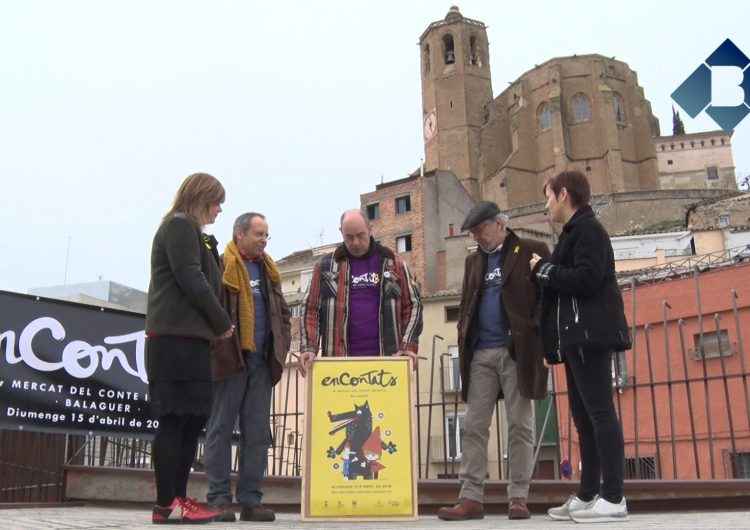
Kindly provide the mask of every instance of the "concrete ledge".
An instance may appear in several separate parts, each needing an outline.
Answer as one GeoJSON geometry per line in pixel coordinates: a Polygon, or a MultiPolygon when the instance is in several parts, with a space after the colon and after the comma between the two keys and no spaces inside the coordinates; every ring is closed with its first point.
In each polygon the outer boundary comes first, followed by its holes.
{"type": "MultiPolygon", "coordinates": [[[[135,503],[153,503],[156,496],[154,472],[150,469],[65,465],[65,499],[69,500],[130,502],[135,503]]],[[[287,505],[299,506],[301,482],[300,477],[271,476],[264,479],[264,503],[280,506],[287,505]]],[[[190,476],[187,495],[205,502],[208,487],[206,476],[204,472],[193,472],[190,476]]],[[[232,475],[232,489],[236,488],[236,476],[232,475]]]]}
{"type": "MultiPolygon", "coordinates": [[[[690,509],[720,509],[745,508],[750,505],[750,480],[630,480],[625,482],[625,491],[629,506],[640,511],[690,509]]],[[[156,496],[153,470],[65,465],[65,499],[98,503],[152,503],[156,496]]],[[[300,508],[301,482],[300,477],[270,476],[264,480],[264,504],[283,512],[298,512],[300,508]]],[[[460,488],[458,480],[424,479],[418,481],[418,500],[420,513],[435,513],[439,506],[455,503],[460,488]]],[[[530,510],[535,513],[542,513],[549,507],[557,504],[576,491],[577,482],[558,480],[532,480],[528,501],[530,510]]],[[[487,513],[505,513],[507,504],[507,481],[492,480],[485,483],[485,505],[487,513]]],[[[204,472],[193,472],[188,487],[188,495],[202,501],[206,499],[207,483],[204,472]]]]}
{"type": "Polygon", "coordinates": [[[17,509],[24,508],[22,509],[37,508],[58,508],[79,507],[83,507],[87,503],[83,502],[13,502],[7,503],[0,503],[0,510],[7,509],[17,509]]]}

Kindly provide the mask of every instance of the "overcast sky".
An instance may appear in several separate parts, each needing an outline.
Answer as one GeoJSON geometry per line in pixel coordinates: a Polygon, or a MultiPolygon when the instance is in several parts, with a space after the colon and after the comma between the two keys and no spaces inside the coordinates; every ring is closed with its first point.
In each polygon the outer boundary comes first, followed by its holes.
{"type": "MultiPolygon", "coordinates": [[[[423,158],[418,38],[430,23],[444,18],[451,4],[432,0],[326,1],[74,1],[0,0],[0,196],[6,227],[0,264],[0,289],[23,292],[32,287],[110,280],[147,290],[151,239],[179,184],[189,174],[201,170],[215,175],[227,189],[227,200],[216,224],[207,228],[224,244],[231,236],[231,223],[238,214],[252,209],[267,214],[272,237],[267,250],[277,259],[294,251],[337,241],[339,212],[359,204],[359,194],[372,191],[377,183],[405,177],[423,158]]],[[[553,1],[511,2],[467,0],[457,3],[463,15],[487,23],[494,95],[529,69],[553,57],[593,53],[616,57],[634,69],[665,135],[671,133],[671,93],[727,37],[750,56],[747,7],[740,2],[649,2],[553,1]]],[[[733,138],[735,165],[742,175],[750,174],[750,116],[739,124],[733,138]]],[[[719,129],[707,116],[693,120],[681,113],[688,133],[719,129]]]]}

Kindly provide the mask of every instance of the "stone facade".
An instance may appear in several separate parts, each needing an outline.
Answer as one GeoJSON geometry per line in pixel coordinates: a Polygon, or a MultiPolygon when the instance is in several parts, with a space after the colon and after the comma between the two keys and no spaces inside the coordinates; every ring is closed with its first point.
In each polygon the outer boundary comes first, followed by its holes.
{"type": "Polygon", "coordinates": [[[464,17],[454,5],[443,20],[431,23],[420,38],[422,95],[426,169],[452,171],[473,199],[494,201],[512,217],[514,227],[549,232],[548,222],[544,216],[542,186],[547,179],[565,168],[577,168],[588,175],[601,219],[611,233],[622,234],[670,225],[684,218],[684,205],[715,197],[715,191],[737,190],[729,133],[716,132],[674,136],[659,136],[659,125],[634,71],[624,62],[597,54],[554,58],[527,71],[495,98],[492,93],[487,35],[485,23],[464,17]],[[658,193],[664,189],[690,190],[683,193],[658,193]]]}
{"type": "Polygon", "coordinates": [[[688,207],[686,225],[693,232],[696,251],[700,249],[700,253],[727,251],[733,254],[737,254],[744,259],[750,258],[750,192],[737,192],[732,196],[714,200],[706,200],[688,207]]]}
{"type": "Polygon", "coordinates": [[[598,55],[586,55],[552,59],[524,74],[493,101],[486,126],[487,133],[483,143],[481,180],[483,196],[509,208],[539,201],[542,197],[541,189],[546,180],[566,168],[575,167],[588,174],[594,194],[600,194],[659,189],[655,151],[651,139],[658,131],[658,124],[651,114],[650,104],[644,97],[636,75],[625,63],[598,55]]]}
{"type": "Polygon", "coordinates": [[[724,189],[737,190],[737,185],[731,143],[732,132],[719,131],[656,137],[654,140],[658,161],[661,189],[724,189]]]}
{"type": "Polygon", "coordinates": [[[597,55],[554,58],[526,72],[499,95],[493,98],[489,67],[486,28],[483,23],[463,17],[453,6],[445,19],[431,24],[419,39],[422,52],[422,96],[425,121],[425,152],[427,169],[451,169],[474,199],[494,200],[503,208],[514,208],[539,201],[544,180],[567,167],[575,166],[589,174],[594,194],[659,189],[656,154],[652,139],[660,129],[633,71],[623,62],[597,55]],[[434,132],[429,131],[434,120],[434,132]]]}
{"type": "Polygon", "coordinates": [[[742,227],[750,225],[750,192],[737,192],[731,196],[699,202],[690,206],[687,213],[687,227],[691,230],[703,230],[721,228],[731,228],[742,227]]]}
{"type": "MultiPolygon", "coordinates": [[[[727,190],[704,190],[658,190],[601,195],[593,196],[591,205],[604,225],[612,236],[662,230],[664,224],[674,227],[685,222],[686,208],[694,203],[709,199],[716,199],[737,193],[727,190]]],[[[544,208],[544,203],[540,202],[505,211],[511,219],[511,227],[535,228],[539,232],[549,231],[549,221],[544,208]]],[[[555,234],[559,233],[561,226],[555,225],[553,229],[555,234]]]]}
{"type": "Polygon", "coordinates": [[[485,25],[481,22],[463,17],[454,5],[443,20],[432,23],[420,38],[423,117],[423,126],[425,145],[425,167],[428,172],[437,169],[452,170],[472,197],[477,200],[480,193],[478,176],[481,172],[480,157],[482,150],[482,129],[485,123],[485,106],[492,101],[492,92],[489,63],[489,51],[485,25]]]}

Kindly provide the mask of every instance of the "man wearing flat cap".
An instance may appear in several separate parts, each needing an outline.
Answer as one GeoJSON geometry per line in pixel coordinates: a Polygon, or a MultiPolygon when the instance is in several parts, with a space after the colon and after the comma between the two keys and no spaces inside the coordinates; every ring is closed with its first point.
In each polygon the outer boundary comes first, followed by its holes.
{"type": "Polygon", "coordinates": [[[534,446],[532,400],[546,398],[548,372],[543,363],[542,347],[538,324],[539,292],[535,283],[530,281],[528,263],[533,253],[549,257],[547,244],[536,240],[520,238],[506,226],[507,218],[494,202],[480,202],[469,212],[461,228],[470,232],[479,249],[466,258],[458,325],[458,347],[463,399],[467,404],[460,478],[462,484],[457,505],[439,509],[438,518],[445,520],[480,519],[484,517],[483,497],[488,455],[489,429],[497,399],[504,399],[508,426],[509,482],[507,492],[509,502],[508,515],[509,519],[526,519],[531,517],[526,504],[532,471],[534,446]]]}

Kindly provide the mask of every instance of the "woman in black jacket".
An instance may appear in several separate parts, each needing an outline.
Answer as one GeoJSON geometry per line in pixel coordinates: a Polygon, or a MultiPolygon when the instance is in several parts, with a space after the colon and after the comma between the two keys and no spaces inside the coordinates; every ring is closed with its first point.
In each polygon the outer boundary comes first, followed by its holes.
{"type": "Polygon", "coordinates": [[[564,363],[568,390],[569,404],[579,439],[581,470],[579,491],[560,507],[551,508],[548,512],[553,519],[572,519],[578,522],[628,521],[629,517],[623,492],[624,458],[624,444],[621,424],[615,412],[612,390],[612,353],[630,347],[628,328],[624,314],[622,297],[615,278],[614,256],[609,236],[589,205],[591,194],[588,179],[579,171],[564,171],[549,180],[543,188],[548,201],[545,207],[555,222],[564,224],[558,243],[548,262],[535,254],[530,261],[532,276],[543,290],[541,324],[546,364],[564,363]]]}

